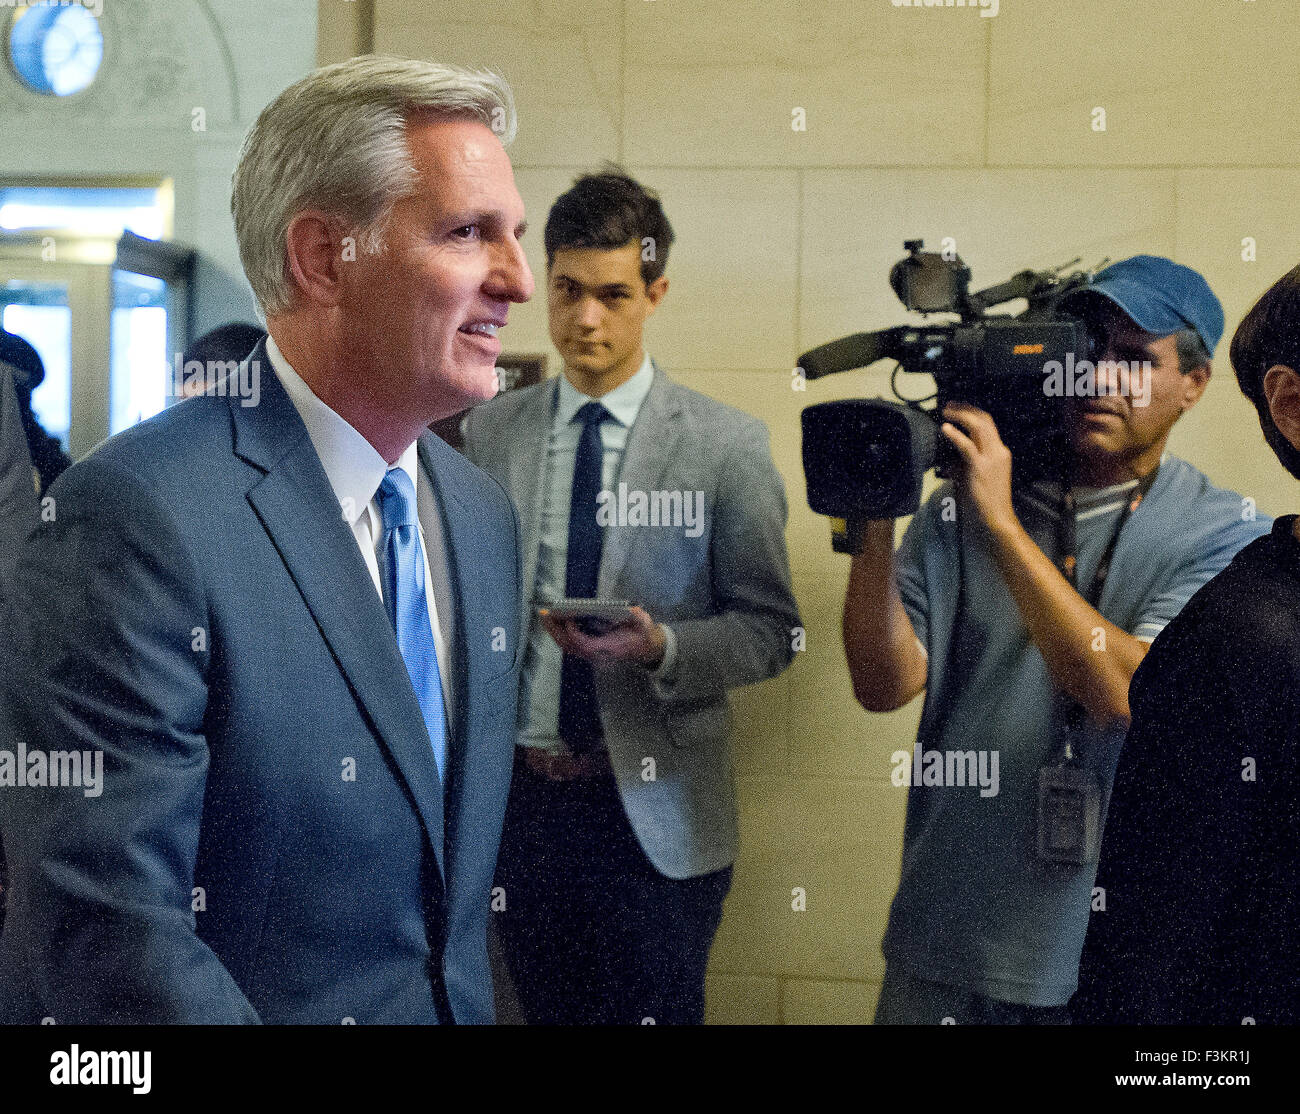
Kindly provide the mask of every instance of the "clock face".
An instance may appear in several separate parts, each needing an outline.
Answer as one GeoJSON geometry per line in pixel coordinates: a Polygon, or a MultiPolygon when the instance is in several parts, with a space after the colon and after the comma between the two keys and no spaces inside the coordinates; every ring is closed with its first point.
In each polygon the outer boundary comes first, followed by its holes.
{"type": "Polygon", "coordinates": [[[8,40],[9,59],[16,74],[29,89],[39,93],[56,96],[67,96],[85,89],[93,82],[103,58],[103,38],[98,19],[82,5],[28,8],[15,15],[9,29],[8,40]]]}

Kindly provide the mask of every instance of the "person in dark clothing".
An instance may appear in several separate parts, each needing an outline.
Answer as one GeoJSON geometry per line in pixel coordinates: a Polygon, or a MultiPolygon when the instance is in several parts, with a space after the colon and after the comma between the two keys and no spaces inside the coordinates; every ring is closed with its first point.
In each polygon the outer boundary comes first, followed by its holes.
{"type": "MultiPolygon", "coordinates": [[[[34,521],[37,504],[32,464],[22,426],[14,381],[16,373],[9,364],[0,361],[0,746],[6,746],[10,737],[4,704],[5,688],[13,672],[9,658],[8,599],[9,580],[16,563],[20,547],[30,525],[34,521]]],[[[0,844],[0,929],[4,922],[7,882],[7,875],[3,846],[0,844]]]]}
{"type": "MultiPolygon", "coordinates": [[[[1133,721],[1119,763],[1102,845],[1095,897],[1073,1009],[1076,1021],[1106,1024],[1295,1024],[1300,1016],[1300,702],[1300,516],[1278,517],[1271,532],[1243,549],[1223,572],[1203,587],[1158,638],[1134,676],[1130,693],[1133,721]]],[[[1243,392],[1256,406],[1265,438],[1289,472],[1300,479],[1300,271],[1298,266],[1276,283],[1243,320],[1231,345],[1231,360],[1243,392]]]]}
{"type": "Polygon", "coordinates": [[[0,328],[0,361],[11,366],[15,373],[13,377],[21,426],[26,438],[32,465],[38,474],[40,483],[39,491],[42,495],[72,462],[57,439],[53,437],[40,425],[32,409],[32,394],[46,376],[42,360],[34,347],[21,337],[0,328]]]}
{"type": "MultiPolygon", "coordinates": [[[[194,363],[231,373],[267,335],[266,330],[250,323],[232,322],[217,327],[205,333],[192,342],[182,356],[183,368],[188,368],[194,363]]],[[[201,384],[205,390],[212,377],[207,375],[201,384]]],[[[188,396],[188,387],[184,393],[188,396]]]]}
{"type": "Polygon", "coordinates": [[[0,598],[16,560],[19,546],[36,508],[36,493],[32,462],[22,423],[21,409],[15,384],[21,373],[0,359],[0,598]]]}

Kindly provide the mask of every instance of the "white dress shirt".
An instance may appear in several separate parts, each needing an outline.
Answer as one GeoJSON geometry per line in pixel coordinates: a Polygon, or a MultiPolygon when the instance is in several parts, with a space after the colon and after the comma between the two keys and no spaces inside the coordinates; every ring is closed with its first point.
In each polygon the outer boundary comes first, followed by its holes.
{"type": "MultiPolygon", "coordinates": [[[[273,338],[267,337],[267,352],[272,367],[303,421],[327,477],[358,546],[376,590],[382,600],[379,549],[383,542],[382,520],[375,496],[389,466],[372,445],[351,425],[316,396],[304,380],[290,366],[273,338]]],[[[451,598],[441,525],[432,485],[421,484],[417,445],[413,441],[394,464],[410,476],[416,496],[425,573],[426,598],[442,683],[448,735],[450,741],[454,695],[450,680],[449,655],[452,630],[450,607],[446,605],[441,623],[436,596],[449,605],[451,598]]]]}
{"type": "MultiPolygon", "coordinates": [[[[558,725],[562,652],[542,627],[535,612],[539,606],[565,597],[569,516],[574,467],[583,426],[574,420],[581,407],[594,400],[602,404],[612,417],[599,426],[603,448],[601,489],[613,491],[632,427],[653,382],[653,363],[647,353],[638,371],[626,381],[596,400],[581,393],[561,373],[555,388],[554,409],[546,451],[538,556],[531,599],[529,633],[523,670],[524,678],[518,745],[554,750],[561,748],[558,725]]],[[[665,625],[665,656],[652,675],[658,684],[670,682],[676,667],[676,637],[670,626],[665,625]]]]}

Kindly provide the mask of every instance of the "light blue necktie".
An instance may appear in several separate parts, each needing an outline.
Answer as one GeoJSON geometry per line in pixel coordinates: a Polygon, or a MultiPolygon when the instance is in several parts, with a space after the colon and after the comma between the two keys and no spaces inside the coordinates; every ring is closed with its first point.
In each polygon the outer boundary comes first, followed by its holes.
{"type": "Polygon", "coordinates": [[[409,475],[402,468],[392,468],[385,475],[376,495],[383,523],[384,540],[381,576],[385,606],[396,633],[398,645],[423,713],[440,779],[445,791],[447,783],[447,760],[446,719],[442,685],[427,603],[423,553],[419,534],[414,485],[409,475]]]}

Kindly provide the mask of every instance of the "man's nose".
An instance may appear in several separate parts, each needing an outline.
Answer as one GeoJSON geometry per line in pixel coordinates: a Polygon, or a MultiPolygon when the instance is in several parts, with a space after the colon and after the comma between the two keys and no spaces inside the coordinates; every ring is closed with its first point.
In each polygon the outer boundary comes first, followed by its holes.
{"type": "Polygon", "coordinates": [[[493,293],[509,301],[520,303],[528,301],[534,295],[535,281],[522,246],[518,241],[512,237],[502,245],[491,274],[497,288],[493,293]]]}
{"type": "Polygon", "coordinates": [[[577,323],[582,327],[589,330],[594,330],[600,325],[603,311],[598,299],[588,296],[582,298],[579,304],[576,316],[577,323]]]}
{"type": "Polygon", "coordinates": [[[1128,393],[1127,377],[1121,377],[1121,365],[1111,350],[1107,349],[1098,359],[1095,370],[1097,394],[1108,393],[1112,395],[1120,395],[1122,387],[1124,395],[1128,393]]]}

